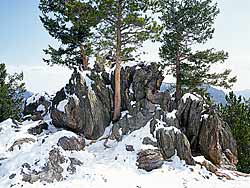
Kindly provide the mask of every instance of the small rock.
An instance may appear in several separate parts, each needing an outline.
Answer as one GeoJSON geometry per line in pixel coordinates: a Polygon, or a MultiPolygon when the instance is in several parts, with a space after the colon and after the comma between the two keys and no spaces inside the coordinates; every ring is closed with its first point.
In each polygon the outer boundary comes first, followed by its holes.
{"type": "Polygon", "coordinates": [[[137,165],[139,169],[143,169],[149,172],[150,171],[160,168],[163,164],[163,158],[159,150],[154,149],[146,149],[148,150],[143,150],[138,153],[137,156],[137,165]]]}
{"type": "Polygon", "coordinates": [[[17,174],[11,174],[9,177],[9,179],[13,179],[16,175],[17,174]]]}
{"type": "Polygon", "coordinates": [[[126,145],[126,150],[129,151],[135,151],[133,145],[126,145]]]}
{"type": "Polygon", "coordinates": [[[19,150],[21,149],[21,145],[25,144],[26,143],[30,143],[30,142],[34,143],[36,141],[32,138],[23,138],[16,140],[13,144],[8,150],[9,151],[13,151],[15,146],[18,146],[19,150]]]}
{"type": "Polygon", "coordinates": [[[42,133],[44,131],[42,130],[47,130],[48,128],[48,124],[46,122],[42,121],[40,122],[38,122],[40,123],[36,126],[28,129],[28,133],[34,135],[38,135],[42,133]]]}
{"type": "Polygon", "coordinates": [[[62,147],[65,150],[69,150],[73,151],[71,150],[79,151],[84,149],[85,145],[85,141],[83,137],[78,138],[71,136],[73,137],[69,137],[63,136],[65,137],[61,137],[58,141],[57,145],[62,147]]]}

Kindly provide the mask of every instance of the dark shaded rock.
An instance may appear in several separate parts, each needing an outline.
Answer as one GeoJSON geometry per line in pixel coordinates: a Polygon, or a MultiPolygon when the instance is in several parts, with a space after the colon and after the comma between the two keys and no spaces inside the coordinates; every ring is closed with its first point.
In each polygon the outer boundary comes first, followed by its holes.
{"type": "Polygon", "coordinates": [[[148,137],[144,137],[146,138],[143,138],[143,142],[141,142],[145,145],[151,145],[155,147],[159,146],[156,144],[158,143],[154,141],[150,138],[148,137]]]}
{"type": "MultiPolygon", "coordinates": [[[[50,94],[44,93],[40,94],[35,94],[33,95],[25,101],[24,111],[23,112],[24,116],[31,114],[33,117],[33,115],[36,116],[39,114],[42,116],[46,115],[49,111],[49,109],[51,105],[51,99],[49,95],[50,94]]],[[[38,120],[40,120],[39,118],[38,120]]]]}
{"type": "Polygon", "coordinates": [[[89,139],[95,139],[99,138],[103,134],[106,127],[110,124],[112,112],[113,102],[112,91],[105,84],[101,76],[98,74],[86,72],[81,72],[74,71],[70,80],[66,87],[57,93],[52,103],[52,109],[51,113],[52,121],[55,126],[65,128],[73,131],[78,133],[82,133],[89,139]],[[64,108],[64,111],[60,111],[57,107],[62,100],[68,100],[68,101],[64,108]]]}
{"type": "Polygon", "coordinates": [[[16,174],[11,174],[9,177],[9,179],[11,179],[15,178],[16,174]]]}
{"type": "Polygon", "coordinates": [[[181,160],[185,160],[187,164],[194,165],[195,163],[193,158],[192,157],[190,146],[189,142],[185,135],[179,131],[175,131],[175,130],[173,127],[172,129],[170,128],[166,129],[162,128],[156,131],[156,137],[158,145],[164,158],[164,159],[168,159],[171,157],[175,154],[175,150],[177,151],[177,155],[181,160]]]}
{"type": "Polygon", "coordinates": [[[162,154],[164,158],[164,159],[168,159],[172,157],[175,153],[176,146],[175,133],[174,129],[167,131],[163,129],[159,129],[156,133],[157,142],[162,154]]]}
{"type": "Polygon", "coordinates": [[[85,141],[83,137],[78,138],[74,137],[69,137],[63,136],[65,137],[61,137],[58,141],[57,145],[62,147],[65,150],[72,150],[79,151],[84,149],[85,145],[85,141]]]}
{"type": "Polygon", "coordinates": [[[44,120],[43,119],[42,113],[38,112],[34,112],[32,116],[31,115],[31,120],[34,121],[44,120]]]}
{"type": "Polygon", "coordinates": [[[21,145],[25,144],[26,143],[33,143],[36,141],[32,138],[22,138],[17,140],[16,140],[8,150],[9,151],[14,151],[14,148],[17,146],[19,150],[21,149],[21,145]]]}
{"type": "Polygon", "coordinates": [[[202,100],[192,100],[191,97],[189,97],[184,100],[182,99],[178,107],[177,116],[178,122],[179,120],[179,125],[182,131],[184,132],[188,139],[191,145],[191,149],[196,148],[196,146],[198,142],[198,137],[200,129],[201,123],[201,117],[203,109],[203,104],[204,104],[202,100]]]}
{"type": "MultiPolygon", "coordinates": [[[[138,102],[144,99],[153,100],[150,102],[154,103],[154,102],[158,103],[160,101],[155,99],[160,97],[158,95],[156,98],[157,93],[160,88],[161,83],[163,79],[161,68],[161,65],[157,63],[152,63],[147,65],[142,63],[131,67],[123,67],[121,70],[121,93],[122,111],[130,109],[131,105],[130,101],[134,101],[138,102]]],[[[113,91],[114,89],[114,71],[111,76],[112,84],[111,84],[113,91]]]]}
{"type": "Polygon", "coordinates": [[[126,145],[126,151],[135,151],[133,145],[126,145]]]}
{"type": "Polygon", "coordinates": [[[112,128],[112,133],[113,137],[117,139],[117,140],[121,140],[123,135],[127,135],[128,134],[145,126],[152,116],[154,114],[143,115],[143,113],[139,111],[138,113],[133,116],[129,114],[126,114],[122,119],[115,123],[114,124],[112,128]],[[121,131],[121,136],[120,133],[120,129],[121,131]]]}
{"type": "Polygon", "coordinates": [[[76,166],[81,166],[83,163],[79,160],[75,158],[69,158],[70,160],[70,164],[67,169],[68,172],[70,172],[70,174],[75,174],[76,172],[76,166]]]}
{"type": "Polygon", "coordinates": [[[163,164],[163,158],[159,150],[158,150],[146,149],[148,150],[143,150],[138,153],[137,156],[137,165],[139,169],[143,169],[147,171],[151,171],[155,169],[161,168],[161,167],[163,164]]]}
{"type": "Polygon", "coordinates": [[[204,118],[203,119],[200,133],[199,138],[199,148],[201,152],[205,157],[216,165],[228,165],[228,163],[231,163],[234,167],[237,163],[237,149],[236,142],[233,137],[231,133],[230,129],[226,123],[221,119],[215,109],[211,108],[208,117],[204,118]],[[229,159],[227,161],[227,157],[228,155],[229,159]]]}
{"type": "Polygon", "coordinates": [[[24,163],[23,165],[22,163],[22,168],[27,168],[29,171],[31,168],[31,167],[29,163],[24,163]]]}
{"type": "Polygon", "coordinates": [[[45,122],[44,121],[40,121],[42,122],[39,122],[37,126],[33,127],[28,129],[28,133],[34,135],[38,135],[42,133],[44,131],[42,130],[47,130],[49,125],[45,122]]]}

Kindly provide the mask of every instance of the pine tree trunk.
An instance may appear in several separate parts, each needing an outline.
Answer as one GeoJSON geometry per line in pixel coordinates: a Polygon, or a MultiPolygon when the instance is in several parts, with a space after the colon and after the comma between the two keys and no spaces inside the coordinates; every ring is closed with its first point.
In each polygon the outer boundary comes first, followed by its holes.
{"type": "Polygon", "coordinates": [[[80,44],[80,48],[82,56],[83,70],[87,70],[88,68],[88,61],[85,49],[83,45],[84,44],[80,44]]]}
{"type": "Polygon", "coordinates": [[[120,78],[121,64],[120,60],[117,60],[116,64],[115,75],[115,91],[114,104],[114,108],[113,121],[115,121],[119,119],[120,118],[121,110],[120,111],[121,107],[121,91],[120,78]]]}
{"type": "Polygon", "coordinates": [[[180,57],[179,53],[177,53],[176,64],[176,102],[178,105],[180,100],[182,96],[182,95],[181,92],[182,94],[181,87],[181,77],[180,62],[180,57]]]}
{"type": "Polygon", "coordinates": [[[114,108],[113,121],[117,121],[120,117],[121,111],[121,80],[120,76],[121,68],[121,21],[122,17],[121,12],[121,1],[118,1],[118,12],[116,30],[117,34],[116,47],[116,61],[115,78],[115,89],[114,104],[114,108]]]}

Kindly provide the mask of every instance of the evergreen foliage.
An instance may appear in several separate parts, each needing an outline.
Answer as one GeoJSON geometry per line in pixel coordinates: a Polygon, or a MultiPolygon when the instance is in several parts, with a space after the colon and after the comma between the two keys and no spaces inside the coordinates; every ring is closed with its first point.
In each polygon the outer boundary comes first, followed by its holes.
{"type": "Polygon", "coordinates": [[[100,11],[103,16],[101,23],[98,27],[98,33],[100,37],[99,46],[99,51],[104,55],[109,55],[110,59],[116,60],[117,52],[117,48],[121,48],[120,57],[122,62],[134,59],[134,54],[142,45],[145,40],[156,38],[158,32],[160,28],[156,21],[150,15],[150,11],[152,7],[149,0],[96,0],[100,11]],[[118,39],[118,34],[120,35],[118,39]],[[120,41],[118,41],[120,37],[120,41]]]}
{"type": "Polygon", "coordinates": [[[238,170],[246,173],[250,173],[250,105],[245,99],[240,96],[238,97],[232,92],[231,92],[226,96],[227,104],[224,106],[221,105],[219,108],[222,114],[225,121],[230,125],[233,135],[237,142],[238,152],[238,160],[239,160],[237,168],[238,170]]]}
{"type": "Polygon", "coordinates": [[[23,73],[19,74],[16,73],[12,75],[7,75],[5,64],[0,64],[0,122],[9,118],[18,119],[22,116],[21,115],[24,100],[23,95],[25,91],[25,86],[22,80],[23,80],[23,73]]]}
{"type": "Polygon", "coordinates": [[[212,2],[212,0],[159,0],[158,4],[161,14],[160,18],[163,24],[163,36],[161,40],[163,44],[160,50],[160,56],[171,68],[169,73],[173,74],[176,78],[177,81],[176,86],[176,94],[177,102],[181,97],[182,93],[187,92],[185,91],[197,92],[204,95],[204,91],[200,89],[203,84],[231,88],[233,83],[236,82],[236,77],[229,77],[231,70],[227,69],[221,73],[211,73],[211,66],[214,65],[224,63],[228,57],[228,53],[221,51],[215,51],[214,49],[200,50],[194,51],[194,45],[206,43],[209,39],[212,39],[214,32],[213,24],[216,17],[219,13],[219,9],[217,8],[217,4],[212,2]]]}
{"type": "Polygon", "coordinates": [[[45,59],[43,60],[49,64],[56,64],[65,65],[71,68],[75,67],[79,67],[87,69],[87,57],[91,54],[92,50],[92,46],[94,38],[94,29],[99,22],[100,16],[95,6],[93,1],[63,0],[40,0],[39,10],[40,9],[43,15],[40,18],[44,26],[51,36],[59,41],[60,47],[56,49],[51,46],[44,50],[45,54],[50,56],[50,59],[45,59]]]}

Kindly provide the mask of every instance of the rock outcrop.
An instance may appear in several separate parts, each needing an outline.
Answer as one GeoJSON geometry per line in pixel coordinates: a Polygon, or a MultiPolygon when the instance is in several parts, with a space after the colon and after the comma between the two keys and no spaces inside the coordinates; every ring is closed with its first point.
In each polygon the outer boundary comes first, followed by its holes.
{"type": "Polygon", "coordinates": [[[177,116],[177,120],[178,118],[179,125],[182,131],[187,137],[190,142],[192,148],[194,148],[196,145],[198,141],[198,137],[200,129],[201,123],[201,119],[203,108],[203,101],[197,97],[193,95],[185,94],[187,95],[184,95],[178,107],[177,116]],[[193,98],[190,97],[194,96],[193,97],[193,98]]]}
{"type": "Polygon", "coordinates": [[[68,84],[62,89],[57,93],[52,102],[51,116],[53,124],[58,127],[66,128],[75,132],[84,134],[87,138],[92,139],[96,139],[100,137],[104,132],[105,128],[110,124],[112,112],[113,100],[112,96],[112,92],[108,85],[106,85],[102,77],[98,74],[87,72],[80,73],[75,70],[68,84]]]}
{"type": "MultiPolygon", "coordinates": [[[[215,165],[227,168],[234,168],[237,163],[237,158],[236,143],[227,124],[223,122],[218,113],[212,108],[207,106],[202,98],[197,95],[187,94],[184,95],[178,106],[172,97],[167,91],[161,92],[160,89],[163,78],[160,64],[154,63],[149,64],[140,64],[133,66],[125,66],[121,68],[121,95],[122,111],[121,118],[112,124],[110,139],[122,140],[123,136],[150,124],[150,131],[153,137],[157,138],[157,143],[144,137],[143,143],[158,147],[162,154],[164,159],[168,159],[174,155],[176,151],[180,159],[185,160],[187,164],[194,164],[193,155],[203,155],[215,165]]],[[[52,123],[57,127],[64,128],[83,135],[88,139],[96,140],[102,136],[106,127],[110,125],[112,119],[114,90],[114,72],[109,73],[105,71],[104,67],[100,65],[96,65],[95,70],[89,71],[74,71],[70,79],[68,84],[57,93],[52,102],[51,113],[52,123]]],[[[67,149],[73,144],[64,138],[63,142],[67,149]]]]}
{"type": "MultiPolygon", "coordinates": [[[[120,121],[116,122],[113,127],[113,133],[118,140],[124,135],[143,127],[148,123],[150,119],[154,118],[159,114],[158,110],[162,111],[169,112],[173,110],[175,104],[171,97],[169,93],[165,92],[160,92],[160,88],[163,78],[161,68],[161,64],[153,63],[148,65],[140,64],[136,66],[130,67],[126,67],[121,70],[121,85],[122,109],[127,111],[126,115],[122,116],[120,121]],[[121,136],[119,133],[119,130],[123,131],[121,136]]],[[[114,85],[111,86],[114,88],[114,85]]]]}
{"type": "Polygon", "coordinates": [[[233,137],[231,133],[230,129],[226,123],[222,121],[215,109],[210,109],[209,115],[205,118],[203,118],[199,138],[199,148],[202,154],[208,159],[212,162],[217,165],[226,165],[227,162],[227,158],[229,158],[228,160],[231,161],[231,165],[236,165],[237,163],[235,157],[236,159],[237,153],[237,149],[236,142],[233,137]]]}
{"type": "Polygon", "coordinates": [[[235,169],[237,162],[237,148],[236,143],[229,127],[222,119],[214,107],[208,107],[205,109],[203,100],[197,96],[187,94],[183,96],[183,97],[178,107],[177,114],[178,123],[182,132],[186,135],[189,141],[191,146],[192,152],[195,155],[199,154],[204,156],[214,164],[228,169],[235,169]]]}
{"type": "Polygon", "coordinates": [[[45,92],[41,93],[35,94],[28,98],[25,102],[24,108],[23,112],[24,116],[31,115],[31,119],[35,121],[40,120],[42,120],[44,116],[48,113],[51,105],[51,97],[45,92]]]}

